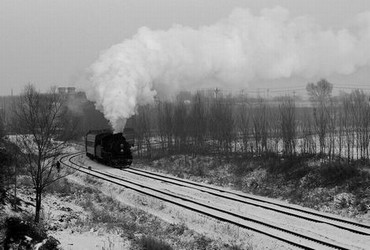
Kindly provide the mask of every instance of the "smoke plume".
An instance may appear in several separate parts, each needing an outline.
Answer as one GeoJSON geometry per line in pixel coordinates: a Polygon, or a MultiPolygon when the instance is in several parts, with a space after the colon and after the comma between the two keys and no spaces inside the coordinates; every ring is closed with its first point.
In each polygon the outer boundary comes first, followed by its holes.
{"type": "Polygon", "coordinates": [[[192,90],[211,87],[246,88],[251,80],[288,78],[296,76],[308,78],[319,76],[326,77],[332,74],[351,74],[361,67],[370,64],[370,12],[359,14],[350,28],[337,30],[323,29],[308,17],[290,17],[288,10],[278,7],[273,9],[262,10],[259,15],[253,15],[248,9],[236,9],[226,18],[211,26],[203,26],[196,29],[175,24],[170,30],[152,30],[143,26],[133,37],[102,52],[99,58],[91,67],[91,83],[86,90],[89,99],[96,102],[96,106],[112,124],[114,130],[119,131],[123,129],[126,119],[135,114],[138,105],[151,103],[157,94],[170,95],[180,90],[192,90]]]}

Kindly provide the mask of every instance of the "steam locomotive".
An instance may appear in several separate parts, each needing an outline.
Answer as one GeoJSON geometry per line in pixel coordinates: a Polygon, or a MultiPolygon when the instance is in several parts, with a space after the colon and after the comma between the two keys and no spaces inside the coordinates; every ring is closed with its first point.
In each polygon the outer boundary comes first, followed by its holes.
{"type": "Polygon", "coordinates": [[[130,166],[132,163],[132,157],[131,146],[133,146],[133,142],[128,142],[121,132],[115,134],[110,131],[94,130],[96,131],[89,131],[86,135],[85,140],[85,144],[86,154],[90,159],[94,159],[108,165],[121,168],[125,166],[130,166]]]}

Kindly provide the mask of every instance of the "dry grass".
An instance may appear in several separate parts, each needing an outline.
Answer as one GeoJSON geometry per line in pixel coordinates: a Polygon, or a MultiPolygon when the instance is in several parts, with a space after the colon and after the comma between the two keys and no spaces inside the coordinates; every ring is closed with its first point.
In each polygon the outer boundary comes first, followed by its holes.
{"type": "Polygon", "coordinates": [[[151,165],[150,169],[156,171],[162,171],[167,173],[196,181],[201,181],[221,186],[229,186],[242,191],[256,194],[273,198],[282,198],[297,204],[321,210],[329,211],[351,217],[364,215],[369,212],[370,206],[370,194],[368,188],[370,185],[370,174],[364,170],[364,166],[360,162],[349,165],[343,162],[321,162],[309,157],[297,157],[289,159],[285,159],[275,156],[259,158],[237,159],[230,161],[223,159],[216,160],[208,156],[199,156],[194,158],[190,156],[176,155],[160,159],[148,164],[142,164],[142,166],[151,165]],[[354,196],[354,201],[339,208],[335,203],[335,197],[342,193],[347,193],[354,196]]]}
{"type": "MultiPolygon", "coordinates": [[[[136,195],[130,198],[139,205],[137,208],[127,205],[116,199],[117,195],[124,195],[124,193],[118,194],[115,189],[107,188],[111,191],[107,194],[102,191],[102,184],[98,185],[96,181],[88,177],[84,177],[84,184],[80,184],[73,181],[67,181],[69,188],[76,204],[82,207],[89,215],[88,217],[79,219],[74,225],[70,225],[71,228],[75,227],[76,231],[80,232],[94,230],[98,230],[100,234],[109,233],[113,233],[119,235],[127,240],[132,242],[133,249],[214,249],[215,247],[221,249],[237,249],[231,244],[224,245],[222,241],[216,240],[188,228],[186,221],[179,223],[169,223],[156,216],[151,214],[151,209],[165,213],[169,211],[166,205],[157,200],[142,196],[136,195]],[[144,206],[144,211],[140,206],[144,206]]],[[[61,189],[63,194],[67,190],[61,189]]],[[[109,245],[107,241],[106,245],[109,245]]]]}
{"type": "Polygon", "coordinates": [[[173,248],[168,244],[162,240],[159,240],[153,237],[149,236],[144,236],[136,240],[136,244],[140,249],[147,250],[172,250],[173,248]]]}

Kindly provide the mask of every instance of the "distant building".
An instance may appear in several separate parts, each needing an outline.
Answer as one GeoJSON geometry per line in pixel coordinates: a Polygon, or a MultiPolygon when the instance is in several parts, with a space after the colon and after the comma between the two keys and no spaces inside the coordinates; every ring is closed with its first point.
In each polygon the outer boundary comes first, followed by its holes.
{"type": "Polygon", "coordinates": [[[74,87],[58,87],[58,93],[61,94],[75,94],[76,92],[76,88],[74,87]]]}

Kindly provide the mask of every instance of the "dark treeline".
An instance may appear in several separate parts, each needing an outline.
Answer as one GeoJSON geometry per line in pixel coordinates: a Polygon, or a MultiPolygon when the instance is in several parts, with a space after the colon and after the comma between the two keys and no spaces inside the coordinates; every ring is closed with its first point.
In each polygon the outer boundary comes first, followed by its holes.
{"type": "Polygon", "coordinates": [[[207,154],[211,153],[226,157],[276,154],[288,157],[307,155],[315,155],[332,160],[340,158],[349,161],[360,159],[369,159],[370,121],[370,113],[369,96],[361,90],[355,90],[350,93],[342,93],[336,96],[332,95],[332,84],[323,79],[318,82],[307,84],[307,92],[310,98],[310,103],[302,106],[297,97],[288,95],[274,98],[249,98],[244,95],[234,96],[215,95],[198,92],[194,94],[181,94],[173,101],[157,101],[154,105],[140,106],[132,124],[136,131],[136,143],[139,155],[146,156],[152,156],[153,150],[160,150],[166,153],[180,153],[207,154]]]}
{"type": "MultiPolygon", "coordinates": [[[[314,83],[309,83],[306,87],[310,102],[304,102],[297,96],[287,95],[273,98],[251,97],[243,93],[236,95],[224,95],[219,91],[201,91],[194,93],[182,92],[173,100],[158,100],[153,104],[139,107],[135,116],[127,122],[127,126],[135,129],[137,150],[138,154],[144,156],[151,156],[154,150],[160,149],[162,153],[173,153],[214,154],[227,157],[243,155],[247,156],[256,155],[276,154],[284,156],[317,155],[333,160],[339,157],[348,161],[359,159],[369,159],[370,127],[370,114],[369,95],[360,90],[354,90],[349,93],[342,93],[336,96],[332,95],[333,85],[325,80],[314,83]]],[[[110,125],[101,112],[96,110],[94,104],[86,99],[86,95],[82,91],[73,95],[67,96],[68,122],[76,128],[74,132],[76,140],[80,140],[89,129],[109,129],[110,125]]],[[[19,97],[0,97],[0,136],[13,133],[11,126],[7,126],[10,119],[12,105],[19,97]]]]}
{"type": "MultiPolygon", "coordinates": [[[[108,122],[100,111],[96,110],[94,103],[86,99],[86,95],[83,91],[71,94],[61,94],[66,100],[63,108],[68,114],[65,116],[67,117],[65,122],[67,122],[75,128],[73,136],[75,140],[80,140],[89,130],[104,129],[110,129],[111,127],[108,122]]],[[[14,104],[18,102],[20,97],[21,96],[6,96],[0,97],[0,138],[6,134],[15,134],[14,130],[10,123],[12,119],[13,114],[14,104]]],[[[46,92],[42,95],[48,95],[46,92]]]]}

